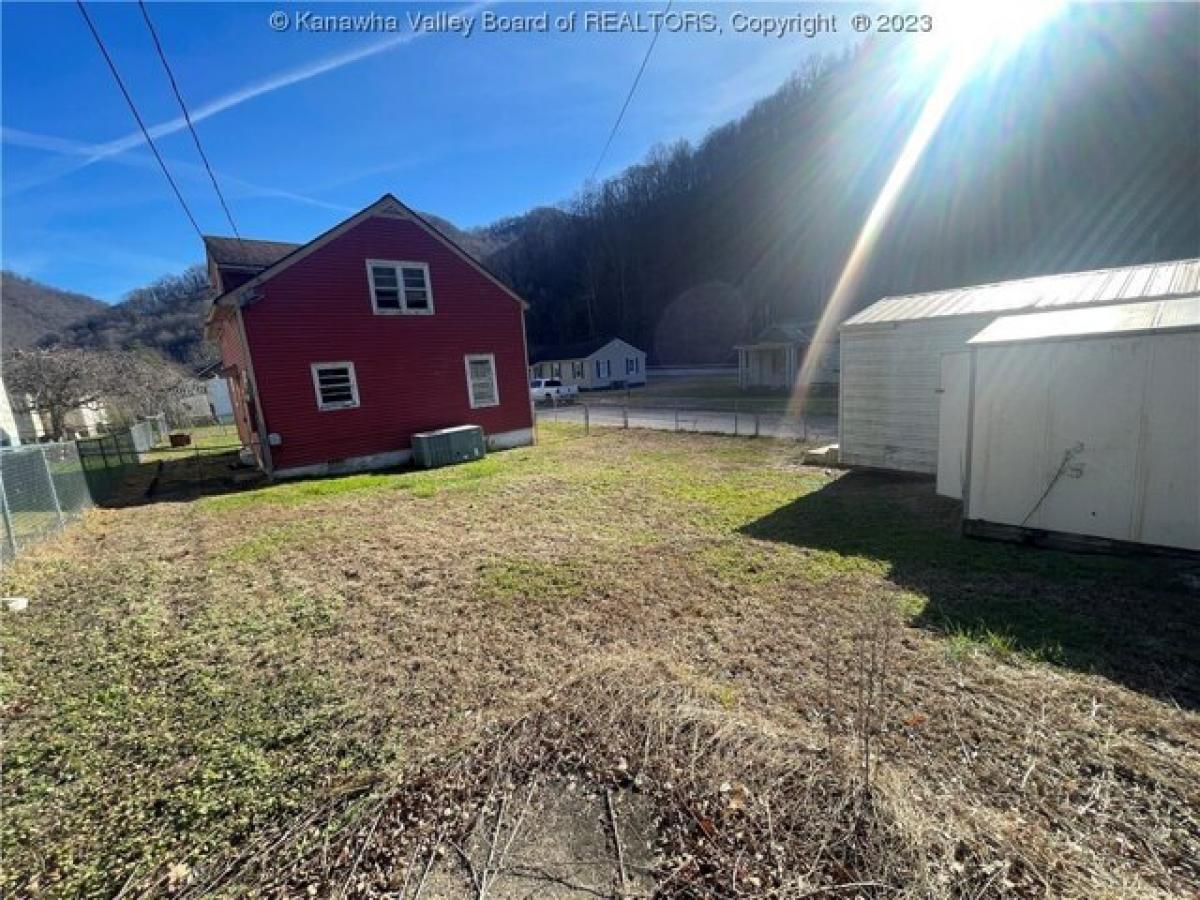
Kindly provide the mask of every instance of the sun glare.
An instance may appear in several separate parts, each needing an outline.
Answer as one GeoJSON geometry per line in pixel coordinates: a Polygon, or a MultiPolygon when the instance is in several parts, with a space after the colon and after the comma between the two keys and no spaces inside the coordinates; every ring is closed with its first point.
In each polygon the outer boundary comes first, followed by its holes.
{"type": "Polygon", "coordinates": [[[796,413],[802,411],[812,376],[827,349],[869,258],[912,173],[958,95],[973,77],[1003,61],[1029,34],[1046,24],[1065,4],[1060,0],[981,3],[952,0],[936,4],[929,10],[935,25],[925,41],[914,42],[914,66],[939,65],[940,71],[920,113],[862,227],[834,289],[823,311],[801,369],[789,404],[796,413]]]}

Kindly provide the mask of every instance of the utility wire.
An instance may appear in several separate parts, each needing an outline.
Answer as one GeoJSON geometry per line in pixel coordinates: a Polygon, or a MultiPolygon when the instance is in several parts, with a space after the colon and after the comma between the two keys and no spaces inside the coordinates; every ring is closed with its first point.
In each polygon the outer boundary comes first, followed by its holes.
{"type": "MultiPolygon", "coordinates": [[[[660,21],[660,27],[656,28],[652,39],[618,115],[609,134],[602,150],[589,176],[589,180],[594,179],[614,139],[649,61],[662,30],[660,21]]],[[[674,0],[669,0],[661,16],[665,17],[670,11],[674,0]]]]}
{"type": "Polygon", "coordinates": [[[76,4],[86,23],[136,121],[191,224],[202,239],[203,234],[151,137],[113,61],[82,1],[76,0],[76,4]]]}
{"type": "Polygon", "coordinates": [[[233,218],[232,214],[215,176],[192,121],[156,31],[151,20],[144,0],[139,0],[139,7],[154,44],[193,140],[234,234],[240,242],[241,237],[233,218]]]}

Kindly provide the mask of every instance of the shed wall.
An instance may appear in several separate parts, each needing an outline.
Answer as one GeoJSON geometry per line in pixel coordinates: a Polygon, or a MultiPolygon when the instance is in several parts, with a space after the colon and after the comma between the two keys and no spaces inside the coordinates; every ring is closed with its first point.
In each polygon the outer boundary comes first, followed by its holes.
{"type": "Polygon", "coordinates": [[[1155,545],[1200,550],[1200,362],[1200,335],[1193,332],[979,347],[976,352],[968,492],[964,516],[970,520],[1155,545]]]}
{"type": "Polygon", "coordinates": [[[937,472],[940,369],[943,353],[965,350],[965,342],[996,316],[991,315],[951,317],[843,329],[840,338],[840,399],[839,428],[840,459],[844,464],[929,474],[937,472]]]}

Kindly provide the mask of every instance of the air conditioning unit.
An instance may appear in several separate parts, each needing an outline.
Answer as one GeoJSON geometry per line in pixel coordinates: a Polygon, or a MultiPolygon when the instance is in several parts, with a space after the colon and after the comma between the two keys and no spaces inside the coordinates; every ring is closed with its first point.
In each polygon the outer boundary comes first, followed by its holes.
{"type": "Polygon", "coordinates": [[[473,425],[464,425],[412,435],[413,458],[417,465],[426,468],[433,468],[482,458],[487,453],[484,433],[481,427],[473,425]]]}

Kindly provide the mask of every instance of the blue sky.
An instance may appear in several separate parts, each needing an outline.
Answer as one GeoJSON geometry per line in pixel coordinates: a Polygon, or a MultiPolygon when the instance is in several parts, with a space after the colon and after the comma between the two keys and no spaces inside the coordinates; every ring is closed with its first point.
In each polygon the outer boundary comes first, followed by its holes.
{"type": "MultiPolygon", "coordinates": [[[[406,34],[408,13],[462,12],[467,4],[278,4],[152,3],[151,14],[191,112],[220,107],[196,126],[244,236],[303,241],[389,190],[416,207],[468,227],[569,198],[588,176],[650,40],[649,33],[488,34],[407,36],[383,33],[321,33],[293,28],[297,12],[351,15],[374,11],[399,17],[406,34]],[[276,8],[292,13],[287,31],[273,32],[268,18],[276,8]]],[[[135,287],[202,259],[201,245],[136,130],[136,125],[73,3],[3,4],[3,267],[111,302],[135,287]]],[[[660,142],[701,137],[776,88],[810,53],[837,52],[853,38],[844,23],[838,36],[778,38],[732,32],[731,13],[785,15],[802,8],[793,4],[678,4],[676,11],[715,12],[722,34],[664,33],[599,175],[613,174],[660,142]]],[[[94,2],[88,8],[146,122],[153,127],[177,119],[178,109],[136,4],[94,2]]],[[[230,232],[187,131],[180,128],[156,141],[205,233],[230,232]]],[[[499,14],[661,11],[665,3],[493,4],[499,14]]]]}

